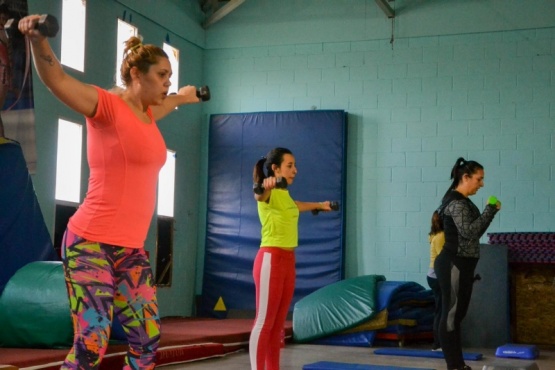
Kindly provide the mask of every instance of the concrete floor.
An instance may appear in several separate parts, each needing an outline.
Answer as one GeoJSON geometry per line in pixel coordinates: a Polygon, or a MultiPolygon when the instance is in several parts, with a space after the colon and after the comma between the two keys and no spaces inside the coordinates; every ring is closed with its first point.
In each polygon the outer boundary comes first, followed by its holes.
{"type": "MultiPolygon", "coordinates": [[[[302,344],[287,344],[281,354],[281,370],[301,370],[304,365],[322,361],[357,364],[365,364],[441,370],[446,369],[446,362],[442,359],[376,355],[372,352],[379,347],[371,348],[333,346],[302,344]]],[[[474,370],[525,370],[534,369],[533,362],[537,365],[540,370],[555,370],[555,347],[540,347],[540,357],[534,360],[510,359],[503,359],[495,357],[495,349],[465,349],[466,352],[475,352],[482,353],[484,357],[481,361],[468,361],[467,365],[474,370]]],[[[158,368],[168,370],[186,369],[191,370],[250,370],[250,365],[248,352],[243,351],[220,358],[198,361],[182,364],[163,366],[158,368]]],[[[423,349],[428,347],[419,347],[423,349]]]]}

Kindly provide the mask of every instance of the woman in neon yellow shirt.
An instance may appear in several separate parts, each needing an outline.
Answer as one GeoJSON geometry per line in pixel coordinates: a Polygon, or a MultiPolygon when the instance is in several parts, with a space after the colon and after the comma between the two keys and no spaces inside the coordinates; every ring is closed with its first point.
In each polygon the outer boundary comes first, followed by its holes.
{"type": "Polygon", "coordinates": [[[330,202],[306,202],[294,201],[285,187],[292,184],[297,173],[294,156],[291,151],[285,148],[275,148],[268,153],[266,157],[258,161],[254,167],[253,178],[255,185],[261,189],[254,194],[262,227],[261,234],[262,238],[260,248],[254,262],[253,273],[256,289],[256,317],[250,337],[249,350],[252,370],[279,370],[279,362],[281,343],[281,335],[294,292],[295,284],[295,256],[294,251],[298,244],[298,221],[300,212],[317,210],[322,211],[331,211],[330,202]],[[268,175],[264,175],[264,167],[268,175]]]}

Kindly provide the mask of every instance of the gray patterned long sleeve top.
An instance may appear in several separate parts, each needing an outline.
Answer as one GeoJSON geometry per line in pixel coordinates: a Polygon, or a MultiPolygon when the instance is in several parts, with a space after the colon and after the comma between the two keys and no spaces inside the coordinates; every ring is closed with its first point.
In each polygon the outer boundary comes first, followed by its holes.
{"type": "Polygon", "coordinates": [[[482,214],[472,201],[453,189],[443,200],[439,212],[443,222],[445,233],[445,242],[444,249],[460,257],[479,258],[480,254],[479,244],[479,240],[485,232],[493,219],[498,210],[495,205],[486,205],[482,214]]]}

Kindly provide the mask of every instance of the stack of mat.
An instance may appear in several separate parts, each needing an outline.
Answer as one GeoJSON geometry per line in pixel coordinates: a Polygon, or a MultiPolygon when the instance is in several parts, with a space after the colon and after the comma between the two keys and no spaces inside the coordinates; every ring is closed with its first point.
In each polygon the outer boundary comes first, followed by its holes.
{"type": "Polygon", "coordinates": [[[388,319],[386,327],[377,331],[376,335],[376,339],[380,340],[382,345],[385,341],[396,341],[402,346],[405,340],[414,339],[429,338],[433,338],[434,301],[433,292],[414,282],[384,282],[379,288],[379,300],[385,307],[388,313],[388,319]]]}
{"type": "Polygon", "coordinates": [[[303,298],[295,305],[293,313],[293,333],[295,342],[351,346],[371,347],[376,339],[402,341],[406,337],[419,333],[425,333],[430,337],[433,318],[434,301],[432,292],[416,282],[385,281],[385,277],[378,275],[365,275],[329,285],[303,298]]]}

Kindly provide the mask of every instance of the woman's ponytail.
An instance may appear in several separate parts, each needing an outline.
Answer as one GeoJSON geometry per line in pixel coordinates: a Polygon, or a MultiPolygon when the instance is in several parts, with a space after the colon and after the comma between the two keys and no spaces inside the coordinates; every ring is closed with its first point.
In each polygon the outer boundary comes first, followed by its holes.
{"type": "Polygon", "coordinates": [[[253,172],[253,183],[255,184],[262,185],[263,181],[266,177],[264,171],[264,165],[266,161],[266,157],[263,157],[257,161],[254,167],[253,172]]]}

